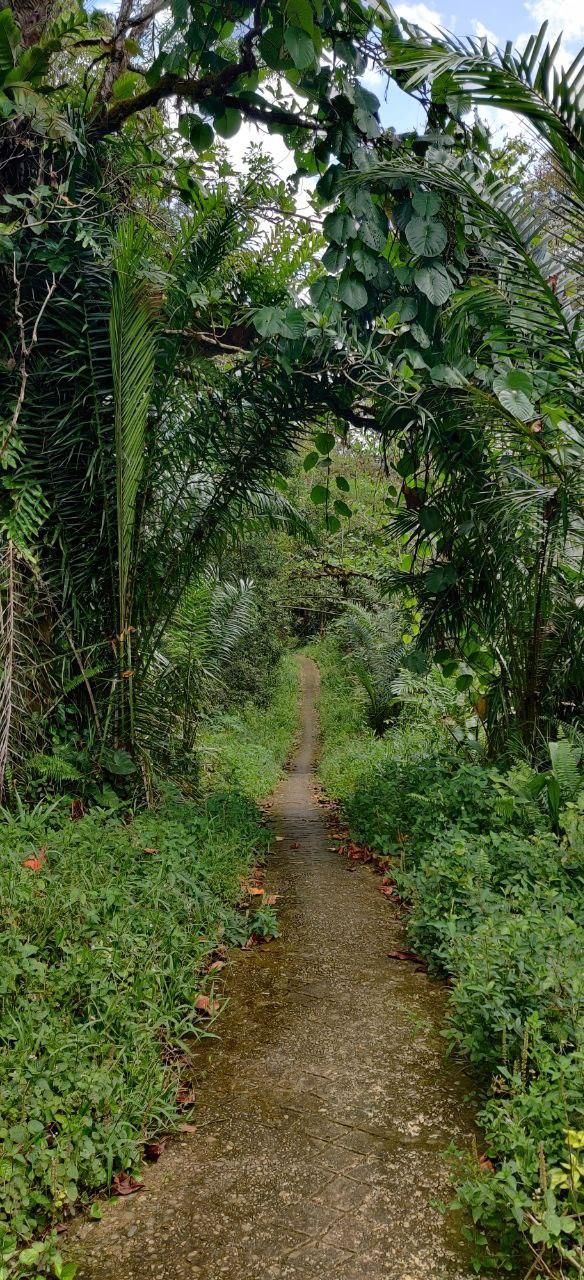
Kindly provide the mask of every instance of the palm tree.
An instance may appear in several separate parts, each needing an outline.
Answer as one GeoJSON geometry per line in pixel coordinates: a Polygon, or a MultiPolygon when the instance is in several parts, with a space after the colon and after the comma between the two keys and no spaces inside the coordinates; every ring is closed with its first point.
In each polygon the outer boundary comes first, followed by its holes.
{"type": "MultiPolygon", "coordinates": [[[[452,115],[448,148],[425,143],[416,150],[404,149],[391,160],[368,169],[367,180],[393,207],[394,242],[388,257],[398,298],[386,310],[395,309],[391,377],[382,375],[379,358],[361,384],[376,399],[377,421],[386,440],[399,442],[404,504],[392,526],[410,544],[412,567],[387,575],[386,586],[415,588],[424,606],[423,634],[468,660],[476,652],[491,668],[487,723],[493,746],[510,733],[535,757],[553,721],[576,714],[584,685],[584,654],[581,623],[584,429],[581,395],[584,359],[581,340],[584,203],[584,131],[578,105],[584,74],[584,52],[565,73],[556,69],[557,48],[545,44],[545,26],[523,52],[491,50],[485,41],[433,38],[404,23],[405,33],[386,37],[388,66],[411,92],[429,85],[437,111],[452,115]],[[500,180],[490,171],[489,156],[475,151],[464,118],[469,98],[478,105],[488,103],[522,114],[535,128],[558,181],[551,231],[546,206],[531,207],[518,183],[500,180]]],[[[347,190],[363,178],[346,179],[347,190]]]]}

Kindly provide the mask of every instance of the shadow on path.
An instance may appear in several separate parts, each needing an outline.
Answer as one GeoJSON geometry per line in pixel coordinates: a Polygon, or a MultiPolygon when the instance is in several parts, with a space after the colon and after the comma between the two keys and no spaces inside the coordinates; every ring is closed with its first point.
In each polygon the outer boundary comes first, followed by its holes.
{"type": "Polygon", "coordinates": [[[443,1150],[452,1140],[468,1148],[473,1118],[463,1100],[470,1084],[454,1063],[446,1062],[440,1032],[445,992],[425,975],[387,959],[387,952],[404,946],[403,926],[378,890],[378,883],[369,868],[349,866],[329,845],[324,815],[317,802],[314,777],[318,671],[311,659],[302,660],[302,732],[293,764],[273,796],[273,824],[282,839],[269,863],[270,886],[281,895],[282,939],[268,946],[234,953],[227,974],[229,1006],[221,1022],[221,1038],[198,1052],[198,1133],[173,1142],[162,1160],[146,1174],[146,1190],[130,1199],[109,1202],[100,1223],[76,1222],[69,1233],[69,1248],[81,1262],[77,1280],[220,1280],[316,1280],[321,1277],[348,1280],[464,1280],[472,1273],[459,1225],[434,1207],[451,1196],[443,1150]]]}

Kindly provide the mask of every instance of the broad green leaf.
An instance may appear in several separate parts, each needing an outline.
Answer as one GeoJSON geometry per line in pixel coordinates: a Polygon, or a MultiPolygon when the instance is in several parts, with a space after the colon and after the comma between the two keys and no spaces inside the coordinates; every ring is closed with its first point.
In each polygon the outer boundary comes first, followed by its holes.
{"type": "Polygon", "coordinates": [[[317,465],[320,459],[319,453],[315,451],[311,451],[303,458],[303,468],[305,472],[309,472],[311,470],[317,465]]]}
{"type": "Polygon", "coordinates": [[[112,97],[117,101],[131,99],[141,83],[142,87],[144,82],[142,77],[135,73],[130,71],[126,71],[119,76],[114,83],[112,91],[112,97]]]}
{"type": "Polygon", "coordinates": [[[436,506],[426,505],[420,510],[420,523],[425,532],[435,532],[441,527],[442,519],[440,510],[436,506]]]}
{"type": "Polygon", "coordinates": [[[379,262],[379,258],[378,254],[369,249],[358,240],[352,244],[351,251],[351,258],[355,267],[366,280],[373,280],[377,275],[379,262]]]}
{"type": "Polygon", "coordinates": [[[322,263],[326,270],[334,274],[342,270],[347,260],[347,251],[346,247],[339,245],[331,244],[324,253],[322,259],[322,263]]]}
{"type": "Polygon", "coordinates": [[[459,691],[463,692],[469,689],[473,682],[473,674],[462,674],[456,678],[456,686],[459,691]]]}
{"type": "Polygon", "coordinates": [[[314,28],[314,14],[310,0],[287,0],[286,7],[286,16],[289,23],[307,32],[312,35],[314,28]]]}
{"type": "Polygon", "coordinates": [[[4,74],[10,71],[15,66],[20,43],[20,31],[15,21],[10,8],[4,8],[0,13],[0,82],[4,79],[4,74]]]}
{"type": "Polygon", "coordinates": [[[441,222],[432,221],[416,216],[409,221],[405,230],[406,237],[413,252],[419,256],[434,257],[440,254],[447,244],[447,230],[441,222]]]}
{"type": "Polygon", "coordinates": [[[437,593],[447,589],[447,587],[454,584],[457,579],[457,572],[453,565],[446,564],[446,565],[437,566],[431,570],[425,575],[424,582],[425,587],[432,593],[437,593]]]}
{"type": "Polygon", "coordinates": [[[339,490],[346,493],[350,491],[350,484],[348,480],[342,475],[338,475],[335,480],[336,485],[339,490]]]}
{"type": "Polygon", "coordinates": [[[423,218],[432,218],[439,210],[441,206],[441,198],[435,193],[418,190],[412,195],[412,204],[416,214],[423,218]]]}
{"type": "Polygon", "coordinates": [[[418,310],[418,301],[414,298],[403,295],[393,299],[384,310],[384,315],[389,314],[397,314],[401,323],[407,323],[416,317],[418,310]]]}
{"type": "Polygon", "coordinates": [[[263,337],[273,336],[277,334],[279,325],[279,319],[281,314],[280,309],[273,306],[266,306],[256,311],[252,317],[252,321],[258,333],[263,337]]]}
{"type": "Polygon", "coordinates": [[[396,467],[397,472],[403,479],[407,479],[415,473],[416,469],[416,459],[410,454],[405,453],[398,461],[396,467]]]}
{"type": "Polygon", "coordinates": [[[316,483],[311,490],[310,497],[311,501],[316,505],[322,505],[326,503],[328,495],[328,491],[327,487],[316,483]]]}
{"type": "Polygon", "coordinates": [[[441,384],[453,387],[462,387],[467,385],[467,380],[459,370],[452,366],[441,364],[437,364],[431,368],[431,375],[432,381],[436,384],[441,384]]]}
{"type": "Polygon", "coordinates": [[[228,139],[236,135],[241,125],[242,119],[241,112],[234,108],[226,108],[221,110],[218,114],[214,116],[214,127],[217,134],[224,139],[228,139]]]}
{"type": "Polygon", "coordinates": [[[283,52],[283,41],[284,33],[281,25],[277,25],[266,29],[260,38],[259,43],[259,47],[262,58],[268,67],[275,70],[280,70],[289,65],[288,59],[283,52]]]}
{"type": "Polygon", "coordinates": [[[341,499],[336,499],[334,502],[334,510],[338,515],[350,518],[353,514],[351,509],[346,502],[341,499]]]}
{"type": "Polygon", "coordinates": [[[197,115],[189,112],[180,116],[178,128],[182,136],[186,138],[197,152],[207,150],[212,144],[214,135],[212,127],[197,115]]]}
{"type": "Polygon", "coordinates": [[[348,239],[355,236],[357,229],[357,224],[349,212],[341,210],[335,210],[327,215],[323,222],[323,233],[327,239],[341,245],[345,245],[348,239]]]}
{"type": "Polygon", "coordinates": [[[334,533],[339,531],[341,527],[341,523],[337,516],[329,512],[326,517],[326,527],[329,532],[334,533]]]}
{"type": "Polygon", "coordinates": [[[321,455],[328,455],[334,447],[336,440],[336,438],[334,434],[326,432],[320,432],[315,435],[314,440],[316,447],[321,455]]]}
{"type": "Polygon", "coordinates": [[[416,286],[429,300],[433,305],[438,306],[444,305],[454,290],[454,285],[445,268],[440,264],[429,264],[416,269],[414,277],[416,286]]]}
{"type": "Polygon", "coordinates": [[[386,243],[389,227],[387,216],[379,206],[373,205],[372,209],[362,220],[359,230],[359,237],[365,245],[372,249],[380,251],[384,249],[386,243]]]}
{"type": "Polygon", "coordinates": [[[308,32],[297,26],[286,26],[284,33],[284,41],[296,67],[302,71],[313,66],[316,60],[316,52],[313,38],[308,32]]]}
{"type": "Polygon", "coordinates": [[[305,330],[305,318],[304,313],[300,308],[288,307],[279,321],[279,327],[278,332],[284,337],[291,339],[295,339],[301,337],[305,330]]]}
{"type": "Polygon", "coordinates": [[[334,277],[328,276],[322,276],[311,284],[309,290],[311,299],[315,306],[325,310],[335,298],[337,289],[337,281],[334,277]]]}
{"type": "Polygon", "coordinates": [[[520,421],[525,422],[531,421],[537,416],[537,412],[529,397],[533,392],[533,385],[529,375],[520,370],[511,370],[494,378],[493,389],[503,408],[520,421]]]}
{"type": "Polygon", "coordinates": [[[367,291],[363,282],[359,277],[348,275],[341,279],[339,290],[339,298],[349,307],[353,310],[358,310],[365,306],[368,300],[367,291]]]}

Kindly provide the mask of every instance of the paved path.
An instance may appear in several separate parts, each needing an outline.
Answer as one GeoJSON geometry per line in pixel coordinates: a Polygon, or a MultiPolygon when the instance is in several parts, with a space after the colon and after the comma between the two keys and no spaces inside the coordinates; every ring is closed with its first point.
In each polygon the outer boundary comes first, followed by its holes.
{"type": "Polygon", "coordinates": [[[451,1196],[442,1152],[453,1139],[468,1147],[471,1118],[463,1102],[470,1084],[451,1062],[445,1064],[439,1031],[444,999],[442,988],[408,965],[390,961],[387,952],[404,946],[403,928],[378,890],[379,882],[369,868],[350,866],[331,849],[322,809],[317,802],[313,773],[318,672],[311,660],[302,661],[303,729],[294,764],[274,795],[274,825],[285,841],[276,843],[268,877],[281,898],[282,939],[268,946],[235,954],[226,979],[230,1004],[220,1023],[221,1038],[198,1056],[198,1133],[176,1141],[146,1176],[146,1192],[107,1204],[102,1222],[75,1224],[69,1247],[82,1260],[77,1280],[321,1280],[466,1280],[471,1271],[458,1225],[434,1207],[451,1196]]]}

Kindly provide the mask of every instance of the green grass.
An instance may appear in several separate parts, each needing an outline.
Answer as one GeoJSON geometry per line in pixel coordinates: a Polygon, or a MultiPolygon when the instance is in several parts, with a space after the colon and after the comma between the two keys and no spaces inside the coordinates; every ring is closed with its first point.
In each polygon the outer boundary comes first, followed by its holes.
{"type": "Polygon", "coordinates": [[[321,745],[319,772],[324,786],[330,796],[343,802],[359,792],[365,778],[395,761],[413,759],[424,743],[444,744],[446,738],[443,730],[431,720],[422,725],[417,718],[401,720],[400,729],[379,739],[367,725],[365,713],[366,700],[363,691],[348,673],[346,661],[332,637],[326,637],[312,645],[308,651],[318,664],[321,672],[321,692],[319,706],[321,745]]]}
{"type": "Polygon", "coordinates": [[[299,712],[297,663],[293,655],[285,654],[276,670],[270,704],[265,708],[249,703],[237,714],[226,714],[217,719],[202,735],[205,786],[210,787],[232,787],[251,799],[260,800],[274,788],[289,755],[298,723],[299,712]]]}
{"type": "Polygon", "coordinates": [[[139,1170],[144,1139],[173,1128],[180,1116],[175,1096],[182,1064],[176,1054],[192,1037],[208,1033],[193,1008],[197,993],[211,989],[205,963],[218,942],[238,945],[267,926],[260,913],[242,904],[241,880],[266,849],[267,839],[254,798],[272,788],[291,745],[299,705],[294,666],[288,663],[278,680],[274,701],[263,711],[247,709],[235,730],[229,723],[215,727],[211,736],[223,764],[214,770],[205,799],[197,803],[175,796],[157,809],[126,819],[97,809],[75,822],[61,808],[3,821],[0,830],[0,1089],[3,1097],[0,1124],[0,1277],[27,1277],[62,1272],[53,1237],[30,1243],[78,1202],[109,1184],[117,1170],[139,1170]],[[38,860],[33,868],[21,865],[30,858],[38,860]]]}
{"type": "MultiPolygon", "coordinates": [[[[565,804],[561,839],[551,831],[544,801],[513,801],[504,777],[469,755],[455,751],[440,727],[431,725],[426,707],[412,708],[381,743],[365,728],[360,699],[343,673],[343,659],[329,640],[314,651],[322,672],[321,714],[322,742],[321,775],[326,788],[342,803],[353,837],[369,844],[391,860],[400,893],[411,902],[409,929],[412,946],[427,957],[430,967],[450,978],[450,1009],[446,1035],[453,1049],[472,1061],[486,1092],[481,1116],[485,1149],[493,1168],[465,1161],[459,1184],[459,1200],[471,1213],[479,1269],[528,1269],[536,1251],[549,1275],[583,1275],[584,1152],[584,802],[565,804]]],[[[518,781],[527,769],[523,766],[514,772],[518,781]]]]}

